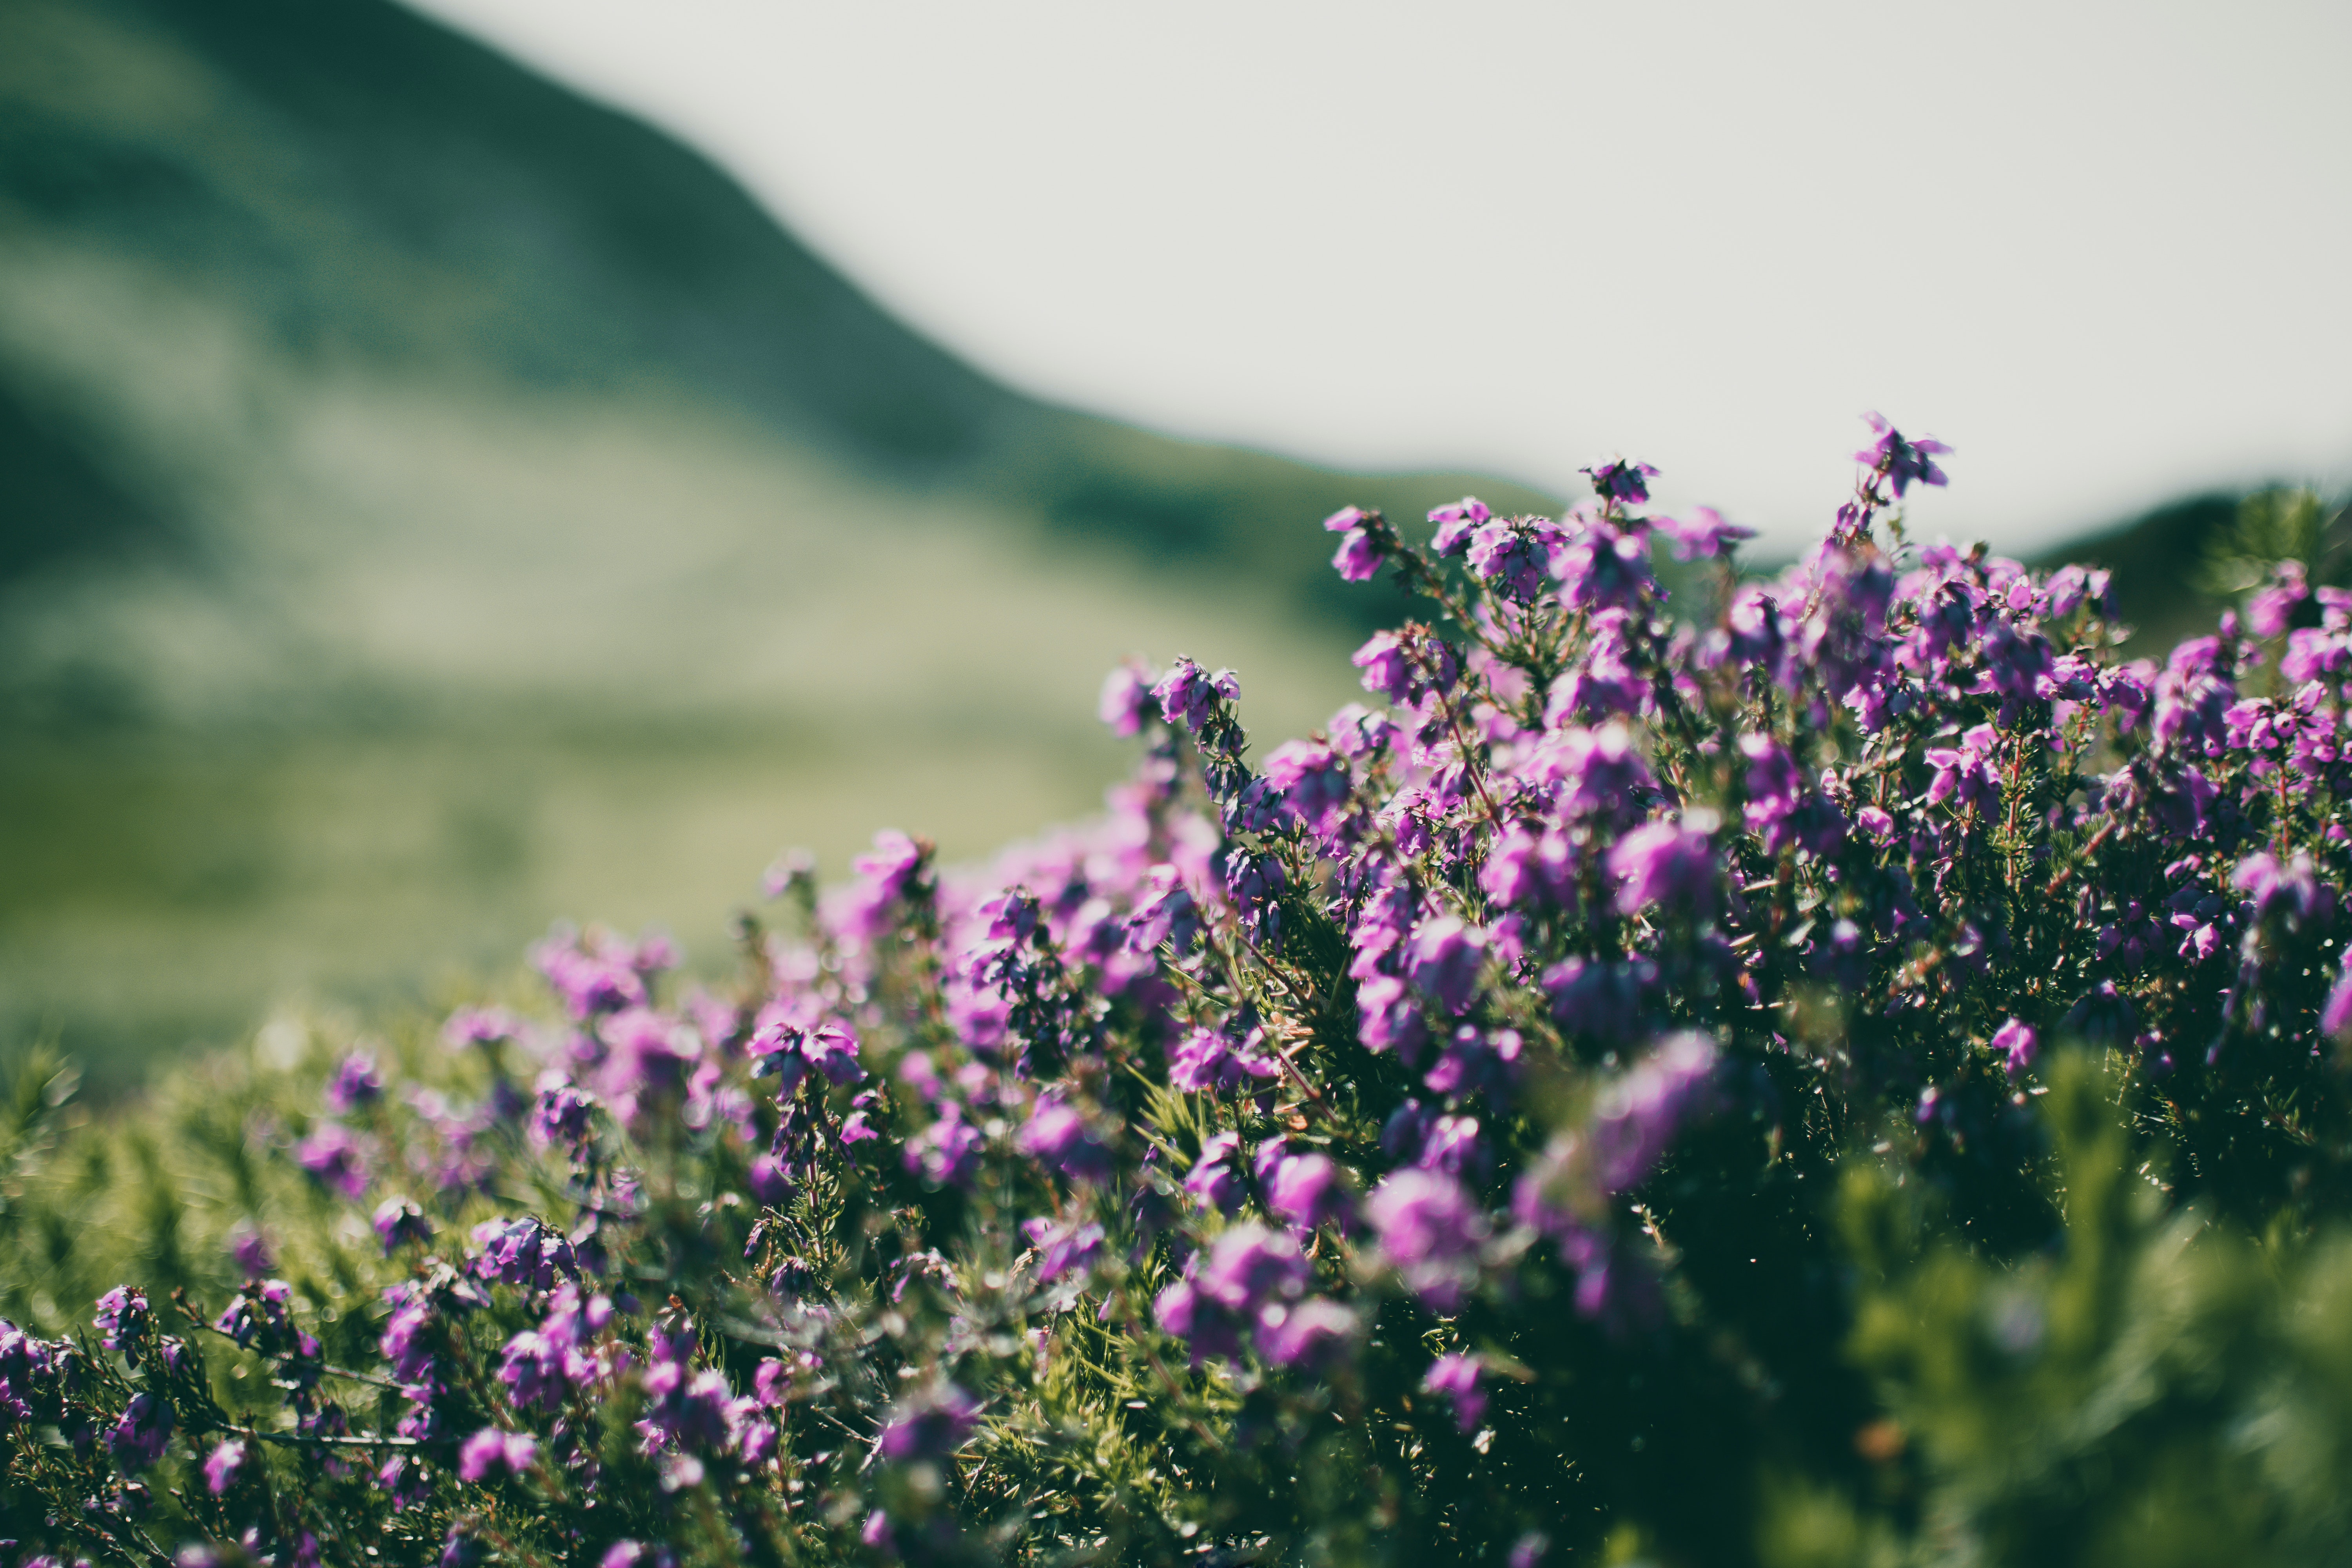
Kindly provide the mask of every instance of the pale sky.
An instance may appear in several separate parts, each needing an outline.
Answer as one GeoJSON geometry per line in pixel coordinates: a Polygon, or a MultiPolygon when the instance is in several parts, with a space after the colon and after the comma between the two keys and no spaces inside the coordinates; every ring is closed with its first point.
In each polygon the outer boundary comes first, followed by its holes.
{"type": "Polygon", "coordinates": [[[2352,479],[2352,7],[2335,3],[1887,4],[1351,5],[932,0],[422,0],[422,6],[594,96],[667,127],[729,169],[799,236],[898,314],[987,371],[1035,394],[1168,430],[1357,467],[1474,466],[1572,491],[1580,465],[1616,450],[1661,466],[1663,503],[1708,502],[1789,543],[1815,531],[1847,487],[1866,408],[1954,444],[1953,489],[1917,506],[1915,527],[2021,548],[2199,487],[2270,478],[2352,479]]]}

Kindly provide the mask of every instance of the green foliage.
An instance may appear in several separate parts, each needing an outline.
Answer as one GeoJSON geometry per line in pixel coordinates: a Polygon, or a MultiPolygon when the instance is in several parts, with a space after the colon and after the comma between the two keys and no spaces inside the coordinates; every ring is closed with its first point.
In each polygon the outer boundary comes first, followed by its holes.
{"type": "Polygon", "coordinates": [[[2317,491],[2307,488],[2273,487],[2253,492],[2240,502],[2230,529],[2205,540],[2198,577],[2203,591],[2217,598],[2231,599],[2263,584],[2274,562],[2290,561],[2305,563],[2313,582],[2341,584],[2352,564],[2352,515],[2343,505],[2330,506],[2317,491]]]}
{"type": "Polygon", "coordinates": [[[1873,1378],[1885,1413],[1854,1435],[1868,1472],[1843,1487],[1786,1472],[1771,1478],[1759,1544],[1773,1565],[2318,1563],[2343,1560],[2352,1464],[2352,1234],[2336,1226],[2302,1231],[2283,1218],[2254,1236],[2196,1205],[2175,1205],[2116,1105],[2119,1085],[2095,1058],[2078,1054],[2054,1066],[2038,1118],[2052,1138],[2051,1195],[2064,1212],[2063,1231],[2049,1248],[2010,1259],[1972,1252],[1952,1234],[1936,1194],[1890,1163],[1861,1162],[1846,1173],[1842,1203],[1847,1259],[1859,1279],[1851,1355],[1873,1378]]]}

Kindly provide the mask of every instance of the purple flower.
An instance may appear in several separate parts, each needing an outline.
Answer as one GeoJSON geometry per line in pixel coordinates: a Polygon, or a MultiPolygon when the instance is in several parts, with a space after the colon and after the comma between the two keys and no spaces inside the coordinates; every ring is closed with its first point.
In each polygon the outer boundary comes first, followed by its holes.
{"type": "Polygon", "coordinates": [[[2130,1038],[2136,1016],[2130,1004],[2111,980],[2099,982],[2071,1007],[2064,1019],[2065,1027],[2093,1041],[2104,1043],[2122,1041],[2130,1038]]]}
{"type": "Polygon", "coordinates": [[[2347,948],[2343,967],[2323,1006],[2319,1021],[2321,1032],[2340,1042],[2352,1036],[2352,950],[2347,948]]]}
{"type": "Polygon", "coordinates": [[[1138,734],[1148,714],[1151,698],[1151,685],[1149,674],[1139,663],[1130,660],[1114,668],[1105,679],[1098,705],[1098,717],[1116,735],[1124,739],[1138,734]]]}
{"type": "Polygon", "coordinates": [[[942,1383],[898,1405],[890,1414],[877,1445],[881,1457],[895,1462],[942,1458],[963,1446],[975,1427],[982,1408],[970,1394],[952,1383],[942,1383]]]}
{"type": "Polygon", "coordinates": [[[247,1447],[241,1439],[228,1438],[216,1445],[204,1463],[203,1471],[208,1489],[215,1496],[224,1495],[234,1487],[245,1469],[248,1455],[247,1447]]]}
{"type": "Polygon", "coordinates": [[[667,1546],[651,1546],[631,1540],[624,1540],[614,1543],[600,1560],[599,1568],[676,1568],[677,1558],[667,1546]]]}
{"type": "Polygon", "coordinates": [[[942,1104],[936,1121],[907,1140],[903,1158],[906,1167],[935,1186],[966,1186],[976,1176],[984,1141],[980,1131],[964,1120],[961,1105],[952,1100],[942,1104]]]}
{"type": "Polygon", "coordinates": [[[1433,551],[1442,558],[1458,555],[1466,551],[1472,531],[1491,519],[1491,512],[1486,505],[1474,497],[1466,497],[1459,503],[1437,508],[1427,514],[1427,521],[1438,527],[1432,544],[1433,551]]]}
{"type": "Polygon", "coordinates": [[[1244,1190],[1238,1165],[1240,1160],[1239,1133],[1222,1131],[1204,1139],[1200,1155],[1183,1183],[1184,1191],[1201,1204],[1218,1212],[1230,1214],[1239,1205],[1244,1190]]]}
{"type": "Polygon", "coordinates": [[[1646,480],[1658,476],[1660,470],[1650,465],[1620,458],[1589,465],[1579,470],[1590,479],[1597,493],[1604,501],[1640,505],[1650,500],[1646,480]]]}
{"type": "Polygon", "coordinates": [[[1949,479],[1932,460],[1935,456],[1949,454],[1953,448],[1931,437],[1911,442],[1882,416],[1873,411],[1864,416],[1878,437],[1873,446],[1855,454],[1855,460],[1889,478],[1897,499],[1904,495],[1912,482],[1923,482],[1931,486],[1946,486],[1949,479]]]}
{"type": "Polygon", "coordinates": [[[1569,544],[1569,534],[1559,524],[1542,518],[1497,519],[1479,526],[1472,534],[1465,560],[1474,576],[1506,598],[1522,605],[1532,603],[1543,590],[1546,575],[1551,571],[1558,552],[1569,544]]]}
{"type": "Polygon", "coordinates": [[[1543,830],[1540,837],[1528,826],[1514,824],[1494,842],[1481,873],[1481,885],[1495,902],[1507,907],[1531,908],[1548,905],[1567,909],[1574,908],[1578,869],[1574,846],[1567,836],[1557,829],[1543,830]]]}
{"type": "Polygon", "coordinates": [[[592,1113],[600,1102],[593,1095],[571,1085],[560,1083],[541,1089],[531,1122],[531,1130],[545,1144],[564,1146],[577,1152],[589,1137],[593,1129],[592,1113]]]}
{"type": "Polygon", "coordinates": [[[1477,1426],[1487,1402],[1487,1396],[1478,1386],[1483,1369],[1477,1356],[1464,1352],[1454,1352],[1440,1357],[1430,1365],[1421,1386],[1427,1392],[1445,1394],[1453,1403],[1460,1429],[1466,1434],[1477,1426]]]}
{"type": "Polygon", "coordinates": [[[1360,1041],[1373,1054],[1394,1052],[1408,1065],[1416,1064],[1427,1037],[1420,1009],[1408,996],[1403,980],[1392,975],[1376,973],[1361,980],[1357,993],[1360,1041]]]}
{"type": "Polygon", "coordinates": [[[1522,770],[1530,780],[1559,785],[1559,807],[1565,816],[1614,818],[1655,789],[1647,763],[1633,747],[1630,732],[1622,723],[1612,722],[1596,729],[1571,727],[1547,735],[1534,749],[1522,770]]]}
{"type": "Polygon", "coordinates": [[[1082,1112],[1055,1095],[1038,1100],[1017,1138],[1021,1150],[1041,1163],[1076,1180],[1098,1180],[1109,1172],[1112,1153],[1082,1112]]]}
{"type": "Polygon", "coordinates": [[[123,1352],[131,1366],[138,1366],[140,1349],[151,1322],[150,1306],[143,1292],[132,1287],[119,1286],[103,1294],[97,1302],[93,1322],[106,1348],[123,1352]]]}
{"type": "Polygon", "coordinates": [[[143,1468],[161,1461],[173,1427],[173,1413],[169,1404],[143,1392],[134,1395],[106,1439],[116,1462],[127,1469],[143,1468]]]}
{"type": "Polygon", "coordinates": [[[365,1051],[353,1051],[341,1059],[324,1090],[324,1100],[330,1110],[340,1115],[373,1104],[383,1097],[383,1080],[373,1054],[365,1051]]]}
{"type": "Polygon", "coordinates": [[[1323,1297],[1310,1297],[1295,1304],[1276,1302],[1262,1308],[1255,1341],[1267,1363],[1312,1373],[1321,1371],[1338,1360],[1360,1331],[1359,1318],[1353,1310],[1323,1297]]]}
{"type": "Polygon", "coordinates": [[[1322,830],[1349,795],[1349,772],[1347,763],[1328,743],[1293,740],[1276,748],[1266,759],[1263,773],[1270,786],[1282,793],[1284,808],[1310,828],[1322,830]]]}
{"type": "Polygon", "coordinates": [[[1378,535],[1385,529],[1376,513],[1367,513],[1351,505],[1331,515],[1323,524],[1326,531],[1343,534],[1332,564],[1346,582],[1362,582],[1375,576],[1385,557],[1385,544],[1378,535]]]}
{"type": "Polygon", "coordinates": [[[763,1010],[754,1024],[746,1049],[751,1058],[753,1078],[777,1076],[779,1099],[789,1098],[812,1068],[835,1086],[863,1082],[867,1076],[858,1058],[860,1043],[856,1033],[844,1024],[830,1020],[804,1028],[789,1022],[789,1009],[778,1003],[763,1010]]]}
{"type": "Polygon", "coordinates": [[[419,1207],[412,1201],[404,1197],[392,1197],[384,1200],[374,1211],[373,1222],[387,1258],[401,1246],[410,1242],[427,1244],[433,1234],[431,1226],[419,1207]]]}
{"type": "Polygon", "coordinates": [[[1487,932],[1450,914],[1425,921],[1410,943],[1408,961],[1413,984],[1450,1013],[1458,1014],[1466,1009],[1486,952],[1487,932]]]}
{"type": "Polygon", "coordinates": [[[1657,904],[1671,911],[1704,915],[1712,910],[1717,868],[1709,839],[1714,825],[1711,812],[1685,811],[1679,822],[1657,821],[1634,830],[1618,842],[1608,853],[1607,866],[1620,884],[1616,900],[1619,911],[1630,915],[1657,904]]]}
{"type": "Polygon", "coordinates": [[[1696,507],[1687,521],[1666,517],[1655,520],[1656,525],[1674,541],[1674,553],[1679,561],[1727,558],[1735,545],[1755,536],[1755,530],[1726,521],[1714,508],[1696,507]]]}
{"type": "MultiPolygon", "coordinates": [[[[608,1012],[646,1005],[648,995],[637,950],[606,933],[583,940],[570,927],[559,927],[532,952],[533,961],[574,1019],[585,1020],[608,1012]]],[[[644,968],[653,968],[652,954],[646,954],[644,968]]]]}
{"type": "Polygon", "coordinates": [[[1295,1240],[1253,1223],[1230,1227],[1213,1243],[1199,1280],[1201,1289],[1212,1299],[1238,1310],[1273,1298],[1295,1298],[1307,1284],[1308,1269],[1295,1240]]]}
{"type": "Polygon", "coordinates": [[[501,1470],[518,1478],[526,1475],[537,1459],[538,1445],[533,1437],[521,1432],[504,1432],[495,1427],[484,1427],[469,1437],[460,1448],[458,1470],[463,1480],[481,1484],[501,1470]]]}
{"type": "Polygon", "coordinates": [[[644,1427],[686,1448],[715,1449],[727,1444],[733,1423],[734,1405],[725,1375],[714,1367],[694,1372],[688,1363],[693,1341],[690,1329],[682,1337],[683,1342],[656,1348],[656,1358],[644,1373],[643,1384],[649,1400],[644,1427]]]}
{"type": "Polygon", "coordinates": [[[342,1193],[347,1198],[357,1199],[363,1194],[369,1180],[361,1146],[350,1131],[337,1122],[320,1122],[310,1136],[298,1145],[295,1152],[298,1163],[322,1184],[342,1193]]]}
{"type": "Polygon", "coordinates": [[[1166,721],[1197,733],[1219,700],[1238,701],[1240,694],[1238,677],[1228,668],[1210,675],[1188,658],[1180,658],[1152,690],[1166,721]]]}
{"type": "Polygon", "coordinates": [[[1352,657],[1351,663],[1361,671],[1360,683],[1365,690],[1385,696],[1392,704],[1410,700],[1417,685],[1417,672],[1408,642],[1395,633],[1383,630],[1373,635],[1352,657]]]}
{"type": "Polygon", "coordinates": [[[1040,1281],[1052,1282],[1068,1274],[1087,1272],[1102,1253],[1105,1240],[1104,1227],[1097,1223],[1072,1226],[1047,1219],[1033,1219],[1023,1223],[1023,1233],[1039,1254],[1037,1271],[1040,1281]]]}
{"type": "Polygon", "coordinates": [[[1189,1092],[1231,1092],[1249,1081],[1265,1082],[1281,1077],[1282,1068],[1274,1059],[1246,1048],[1257,1037],[1238,1046],[1224,1035],[1209,1029],[1193,1029],[1178,1044],[1170,1058],[1169,1077],[1171,1086],[1189,1092]]]}
{"type": "Polygon", "coordinates": [[[1284,1155],[1275,1165],[1265,1185],[1267,1207],[1278,1217],[1300,1229],[1312,1229],[1327,1222],[1343,1218],[1347,1209],[1347,1193],[1338,1166],[1325,1154],[1284,1155]]]}
{"type": "Polygon", "coordinates": [[[1713,1041],[1701,1034],[1686,1033],[1671,1037],[1608,1087],[1598,1099],[1588,1131],[1594,1173],[1604,1191],[1620,1194],[1637,1185],[1654,1171],[1678,1130],[1701,1105],[1711,1089],[1720,1052],[1713,1041]]]}
{"type": "Polygon", "coordinates": [[[2035,1058],[2039,1042],[2038,1034],[2033,1028],[2014,1017],[2011,1017],[1995,1032],[1990,1042],[1991,1048],[2003,1057],[2007,1069],[2012,1077],[2021,1076],[2035,1058]]]}
{"type": "Polygon", "coordinates": [[[851,864],[853,873],[873,884],[877,891],[884,898],[904,896],[919,876],[930,855],[928,847],[896,829],[882,829],[875,835],[871,850],[853,858],[851,864]]]}
{"type": "Polygon", "coordinates": [[[454,1012],[444,1025],[442,1035],[445,1043],[452,1049],[490,1045],[520,1038],[525,1027],[520,1017],[503,1008],[466,1007],[454,1012]]]}
{"type": "Polygon", "coordinates": [[[632,1007],[610,1014],[600,1021],[597,1031],[611,1051],[602,1068],[601,1087],[626,1114],[642,1098],[676,1096],[683,1092],[687,1079],[700,1055],[700,1045],[688,1026],[667,1014],[646,1007],[632,1007]]]}
{"type": "Polygon", "coordinates": [[[241,1221],[230,1231],[227,1240],[230,1253],[249,1281],[257,1280],[273,1271],[275,1261],[266,1238],[249,1221],[241,1221]]]}
{"type": "Polygon", "coordinates": [[[2276,637],[2287,631],[2294,610],[2312,597],[2302,562],[2283,560],[2273,568],[2273,581],[2253,594],[2248,604],[2246,621],[2249,629],[2260,637],[2276,637]]]}
{"type": "Polygon", "coordinates": [[[232,1299],[213,1326],[234,1340],[241,1348],[254,1349],[266,1355],[280,1354],[296,1345],[296,1333],[290,1313],[291,1289],[283,1280],[266,1280],[232,1299]]]}
{"type": "Polygon", "coordinates": [[[508,1220],[488,1220],[473,1228],[472,1241],[482,1249],[473,1260],[472,1270],[477,1277],[541,1291],[554,1289],[559,1277],[579,1279],[577,1258],[569,1238],[532,1215],[508,1220]]]}
{"type": "Polygon", "coordinates": [[[1549,550],[1549,571],[1560,584],[1563,601],[1576,608],[1628,611],[1638,605],[1643,595],[1654,587],[1649,535],[1644,525],[1620,525],[1609,519],[1586,516],[1576,530],[1549,550]]]}
{"type": "Polygon", "coordinates": [[[1457,1180],[1443,1173],[1410,1168],[1391,1173],[1375,1189],[1366,1205],[1366,1217],[1378,1236],[1381,1250],[1396,1268],[1406,1287],[1436,1311],[1447,1314],[1456,1310],[1477,1276],[1477,1250],[1488,1229],[1488,1219],[1457,1180]]]}

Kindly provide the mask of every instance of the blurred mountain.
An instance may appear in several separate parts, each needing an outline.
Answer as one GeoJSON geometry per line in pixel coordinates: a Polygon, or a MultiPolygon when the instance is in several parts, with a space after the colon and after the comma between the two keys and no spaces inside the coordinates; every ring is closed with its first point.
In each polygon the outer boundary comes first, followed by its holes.
{"type": "MultiPolygon", "coordinates": [[[[384,0],[10,0],[0,24],[0,435],[18,476],[0,550],[9,581],[99,561],[110,576],[157,558],[224,570],[248,637],[257,583],[296,555],[312,574],[341,575],[356,542],[373,570],[405,553],[465,565],[479,597],[500,575],[528,574],[530,599],[567,608],[546,579],[599,547],[575,498],[531,489],[530,469],[572,444],[678,456],[704,473],[770,458],[809,480],[762,531],[856,532],[878,515],[982,510],[988,531],[1051,556],[1190,573],[1208,585],[1245,584],[1306,616],[1363,622],[1382,606],[1332,582],[1316,519],[1353,498],[1418,509],[1464,488],[1461,475],[1371,479],[1150,435],[1018,396],[903,328],[802,247],[727,177],[690,151],[384,0]],[[495,539],[446,537],[418,517],[451,500],[415,470],[458,460],[509,477],[495,539]],[[466,546],[496,543],[505,562],[467,559],[466,546]]],[[[323,632],[302,615],[278,633],[399,683],[399,633],[353,650],[341,615],[323,632]]],[[[635,518],[646,543],[704,500],[697,486],[635,518]]]]}
{"type": "Polygon", "coordinates": [[[1502,507],[1544,504],[1534,491],[1462,475],[1356,476],[1134,430],[1018,395],[904,329],[693,152],[385,0],[5,0],[0,6],[0,1038],[46,1027],[105,1058],[243,1027],[272,994],[343,995],[510,958],[554,914],[671,921],[709,958],[724,955],[726,913],[779,844],[812,842],[832,864],[881,825],[931,831],[956,855],[1088,809],[1125,759],[1092,723],[1094,689],[1118,657],[1185,652],[1243,670],[1254,729],[1297,733],[1351,694],[1344,654],[1389,590],[1338,584],[1318,520],[1348,501],[1410,515],[1472,488],[1502,507]]]}

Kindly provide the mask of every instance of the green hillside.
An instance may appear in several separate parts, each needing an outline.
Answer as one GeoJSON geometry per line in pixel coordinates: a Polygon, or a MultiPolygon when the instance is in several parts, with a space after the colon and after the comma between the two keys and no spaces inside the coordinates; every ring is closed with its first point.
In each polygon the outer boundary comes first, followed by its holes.
{"type": "Polygon", "coordinates": [[[932,831],[957,855],[1088,810],[1124,759],[1090,722],[1101,671],[1128,652],[1234,664],[1266,729],[1295,732],[1349,696],[1342,651],[1380,603],[1333,580],[1318,518],[1348,500],[1412,512],[1471,488],[1507,506],[1544,498],[1484,478],[1337,475],[1266,456],[1167,439],[1022,398],[904,330],[691,152],[383,0],[11,0],[0,8],[0,1042],[51,1031],[105,1069],[160,1047],[246,1029],[275,998],[415,994],[445,977],[505,964],[553,915],[667,923],[707,959],[722,956],[727,915],[777,847],[809,842],[834,868],[879,825],[932,831]]]}

